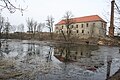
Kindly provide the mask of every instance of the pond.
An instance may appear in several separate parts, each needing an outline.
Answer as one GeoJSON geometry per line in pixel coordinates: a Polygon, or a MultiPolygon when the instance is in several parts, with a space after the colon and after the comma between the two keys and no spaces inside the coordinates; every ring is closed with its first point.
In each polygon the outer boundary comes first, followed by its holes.
{"type": "Polygon", "coordinates": [[[105,80],[111,76],[116,72],[119,70],[120,64],[120,58],[119,47],[105,46],[89,45],[85,45],[65,44],[52,43],[48,42],[40,41],[14,40],[7,40],[9,41],[3,43],[0,50],[0,79],[4,80],[8,79],[6,80],[105,80]]]}

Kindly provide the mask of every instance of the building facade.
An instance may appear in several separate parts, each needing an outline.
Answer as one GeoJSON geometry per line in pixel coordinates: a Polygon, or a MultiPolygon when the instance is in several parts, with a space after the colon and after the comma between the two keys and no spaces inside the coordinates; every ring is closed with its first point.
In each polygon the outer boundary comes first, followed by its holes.
{"type": "MultiPolygon", "coordinates": [[[[85,38],[96,37],[94,38],[105,37],[106,35],[106,24],[107,24],[102,18],[97,15],[90,15],[92,16],[87,16],[75,18],[71,18],[73,22],[69,27],[71,31],[70,32],[71,34],[69,35],[74,36],[81,38],[85,38]]],[[[65,20],[62,20],[56,24],[55,27],[55,33],[60,34],[61,32],[61,31],[65,33],[66,34],[67,33],[67,29],[66,25],[65,20]]]]}

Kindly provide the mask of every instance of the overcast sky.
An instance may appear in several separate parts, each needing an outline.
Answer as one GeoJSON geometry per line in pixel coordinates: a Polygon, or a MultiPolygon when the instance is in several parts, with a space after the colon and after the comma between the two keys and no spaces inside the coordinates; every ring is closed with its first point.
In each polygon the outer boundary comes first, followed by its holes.
{"type": "Polygon", "coordinates": [[[10,23],[14,25],[18,25],[22,23],[26,24],[26,20],[29,16],[29,18],[33,18],[35,20],[39,22],[45,22],[46,19],[48,15],[52,15],[54,18],[55,24],[59,21],[61,20],[64,15],[66,11],[71,11],[74,16],[74,17],[78,17],[92,15],[96,15],[96,14],[103,18],[104,18],[104,16],[110,9],[108,5],[110,0],[22,0],[22,2],[18,2],[21,0],[17,0],[18,4],[19,3],[24,7],[28,6],[28,7],[24,12],[23,17],[19,11],[17,11],[13,14],[10,14],[8,10],[6,10],[6,9],[2,11],[2,15],[9,18],[9,22],[12,22],[10,23]]]}

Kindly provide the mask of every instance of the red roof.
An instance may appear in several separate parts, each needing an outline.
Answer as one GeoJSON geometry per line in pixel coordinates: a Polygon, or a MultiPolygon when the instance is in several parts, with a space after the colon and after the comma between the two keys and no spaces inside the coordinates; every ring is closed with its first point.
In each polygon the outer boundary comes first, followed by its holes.
{"type": "MultiPolygon", "coordinates": [[[[86,22],[87,22],[100,21],[105,22],[102,18],[97,15],[93,15],[89,16],[86,16],[82,17],[72,18],[72,19],[75,23],[86,22]]],[[[61,21],[56,24],[56,25],[65,24],[65,22],[66,21],[62,20],[61,21]]]]}

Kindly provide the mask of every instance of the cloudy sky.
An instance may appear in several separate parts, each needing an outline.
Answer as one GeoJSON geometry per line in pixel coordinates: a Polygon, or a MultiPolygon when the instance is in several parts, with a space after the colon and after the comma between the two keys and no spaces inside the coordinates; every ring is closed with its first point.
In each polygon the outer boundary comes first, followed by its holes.
{"type": "Polygon", "coordinates": [[[25,22],[26,24],[26,20],[29,16],[29,18],[33,18],[35,20],[39,22],[45,22],[46,19],[48,15],[52,15],[54,18],[55,23],[56,23],[61,20],[64,15],[66,11],[71,11],[74,16],[74,17],[78,17],[92,15],[96,15],[96,14],[102,17],[102,18],[106,18],[103,16],[108,12],[110,11],[109,5],[110,3],[109,1],[111,0],[20,0],[22,1],[18,0],[17,1],[17,3],[21,4],[21,7],[22,5],[25,9],[28,5],[28,7],[24,12],[23,17],[19,11],[17,11],[13,14],[10,14],[8,10],[4,9],[2,12],[2,16],[7,17],[8,17],[10,22],[14,25],[18,25],[22,23],[26,25],[25,22]]]}

